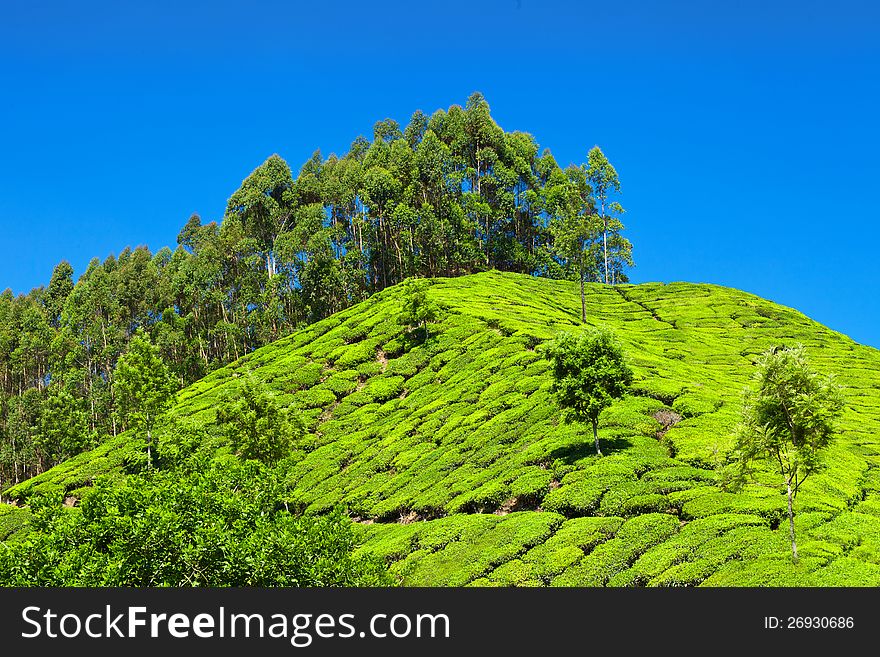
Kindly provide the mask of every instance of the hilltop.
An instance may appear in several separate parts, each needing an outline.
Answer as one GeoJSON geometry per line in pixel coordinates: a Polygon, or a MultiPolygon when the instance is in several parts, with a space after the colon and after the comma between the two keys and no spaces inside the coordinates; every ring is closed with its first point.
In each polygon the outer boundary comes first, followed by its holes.
{"type": "MultiPolygon", "coordinates": [[[[170,415],[206,428],[210,448],[224,449],[224,439],[213,429],[217,404],[249,375],[277,394],[281,402],[301,410],[309,432],[299,444],[286,478],[292,489],[288,503],[308,513],[325,513],[341,503],[359,525],[363,551],[383,556],[407,585],[876,585],[880,584],[880,431],[880,354],[789,309],[737,290],[704,284],[587,285],[587,325],[606,325],[619,335],[636,375],[631,395],[601,416],[604,457],[595,456],[587,429],[561,423],[541,345],[558,331],[580,327],[580,300],[577,284],[508,273],[491,272],[450,279],[432,279],[427,294],[442,310],[424,343],[406,340],[396,318],[401,308],[399,287],[390,287],[364,301],[253,352],[182,390],[170,415]],[[799,565],[791,565],[783,519],[785,499],[776,487],[755,485],[736,495],[718,488],[717,473],[731,445],[741,391],[751,373],[755,356],[772,346],[802,344],[815,367],[834,374],[845,387],[847,404],[838,441],[827,451],[827,470],[807,481],[798,499],[799,565]]],[[[127,432],[5,492],[22,503],[35,492],[61,491],[73,500],[99,475],[122,477],[141,442],[127,432]]],[[[0,537],[22,513],[0,510],[0,537]]]]}

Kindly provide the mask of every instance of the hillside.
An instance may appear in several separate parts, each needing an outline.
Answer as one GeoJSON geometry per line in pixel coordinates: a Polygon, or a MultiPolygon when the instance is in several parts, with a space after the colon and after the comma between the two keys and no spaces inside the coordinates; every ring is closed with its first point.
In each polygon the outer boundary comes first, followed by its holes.
{"type": "MultiPolygon", "coordinates": [[[[396,320],[401,304],[395,287],[265,347],[181,391],[172,414],[211,428],[217,404],[248,372],[302,412],[310,430],[288,474],[292,504],[308,512],[324,513],[342,502],[362,528],[364,551],[382,555],[407,585],[879,585],[880,574],[880,352],[859,345],[794,311],[736,290],[697,284],[587,285],[587,323],[612,327],[624,344],[636,375],[633,393],[601,417],[604,458],[595,456],[587,430],[560,422],[540,344],[558,331],[579,326],[580,300],[574,283],[492,272],[453,279],[433,279],[428,295],[442,307],[440,319],[423,345],[406,341],[396,320]],[[785,498],[776,488],[754,485],[735,495],[717,487],[715,466],[723,465],[754,356],[772,346],[803,343],[814,366],[837,375],[848,398],[839,440],[827,453],[828,470],[808,480],[797,499],[800,564],[791,566],[783,518],[785,498]]],[[[125,434],[5,492],[22,501],[35,492],[60,489],[74,497],[99,474],[122,476],[130,456],[142,446],[125,434]]],[[[0,512],[0,539],[5,521],[18,513],[0,512]]]]}

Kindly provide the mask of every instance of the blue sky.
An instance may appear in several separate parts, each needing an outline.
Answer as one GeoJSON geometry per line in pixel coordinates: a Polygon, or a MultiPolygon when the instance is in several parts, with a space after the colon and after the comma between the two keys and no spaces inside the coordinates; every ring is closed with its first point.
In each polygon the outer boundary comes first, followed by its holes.
{"type": "Polygon", "coordinates": [[[228,197],[252,169],[276,151],[296,169],[315,150],[343,153],[358,134],[370,135],[373,122],[389,116],[405,123],[412,112],[463,103],[473,90],[483,91],[501,127],[529,131],[564,164],[583,161],[590,146],[600,145],[621,174],[628,237],[634,242],[633,282],[683,280],[731,285],[793,307],[861,342],[880,348],[880,302],[876,248],[880,229],[880,75],[880,11],[867,1],[813,2],[571,2],[518,0],[343,3],[237,2],[68,3],[5,1],[0,16],[0,285],[21,293],[48,281],[53,265],[67,258],[79,274],[92,256],[103,258],[129,245],[174,246],[177,233],[192,212],[219,220],[228,197]]]}

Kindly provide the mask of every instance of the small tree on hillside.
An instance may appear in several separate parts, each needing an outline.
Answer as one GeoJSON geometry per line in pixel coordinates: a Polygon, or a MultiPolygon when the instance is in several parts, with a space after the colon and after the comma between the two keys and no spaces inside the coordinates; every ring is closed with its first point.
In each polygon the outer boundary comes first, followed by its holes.
{"type": "Polygon", "coordinates": [[[793,561],[798,561],[793,506],[799,489],[808,476],[820,469],[822,451],[834,437],[834,423],[844,408],[841,387],[830,377],[824,377],[813,371],[806,360],[803,347],[794,348],[769,350],[759,357],[752,385],[744,391],[742,419],[737,431],[731,482],[735,489],[754,477],[754,465],[761,461],[769,461],[777,472],[782,475],[786,490],[790,536],[793,561]]]}
{"type": "Polygon", "coordinates": [[[427,325],[437,320],[438,314],[437,306],[427,297],[427,283],[423,280],[409,279],[403,283],[403,299],[402,308],[398,318],[399,324],[414,332],[419,331],[422,337],[427,337],[427,325]]]}
{"type": "Polygon", "coordinates": [[[606,329],[597,329],[576,335],[565,333],[559,334],[546,350],[545,355],[550,360],[553,379],[553,390],[562,409],[566,421],[591,422],[597,454],[601,455],[598,436],[598,419],[602,411],[624,395],[632,380],[632,372],[625,360],[623,349],[611,331],[606,329]]]}
{"type": "Polygon", "coordinates": [[[261,388],[253,379],[247,378],[234,397],[227,400],[217,409],[217,422],[222,426],[235,452],[245,459],[254,459],[270,465],[291,453],[294,441],[302,436],[304,428],[299,416],[280,407],[274,395],[270,392],[261,388]]]}
{"type": "Polygon", "coordinates": [[[114,375],[115,389],[120,411],[126,426],[146,434],[148,466],[152,464],[152,454],[153,432],[161,415],[172,403],[177,387],[177,382],[162,359],[158,348],[153,345],[145,335],[139,334],[133,337],[129,345],[128,352],[118,360],[114,375]]]}

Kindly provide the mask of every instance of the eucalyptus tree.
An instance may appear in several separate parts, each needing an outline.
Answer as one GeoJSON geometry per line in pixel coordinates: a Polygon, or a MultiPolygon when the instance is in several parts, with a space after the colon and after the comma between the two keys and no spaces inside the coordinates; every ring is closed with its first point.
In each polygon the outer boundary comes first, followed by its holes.
{"type": "Polygon", "coordinates": [[[621,235],[619,231],[622,229],[622,225],[615,217],[609,222],[611,229],[608,234],[607,241],[607,248],[610,274],[609,276],[611,284],[624,283],[630,282],[626,272],[627,268],[634,266],[632,255],[632,245],[630,241],[621,235]]]}
{"type": "Polygon", "coordinates": [[[64,260],[54,268],[47,291],[45,298],[46,311],[48,316],[48,320],[52,327],[57,328],[60,324],[61,318],[61,314],[65,301],[72,291],[74,286],[73,279],[73,269],[70,263],[64,260]]]}
{"type": "Polygon", "coordinates": [[[325,204],[331,203],[331,220],[335,214],[339,220],[333,224],[334,230],[333,236],[334,250],[340,262],[346,299],[353,302],[365,299],[369,293],[368,255],[370,248],[366,227],[367,210],[362,193],[364,169],[362,162],[361,143],[356,141],[347,155],[337,162],[334,169],[339,185],[334,187],[331,180],[325,182],[325,204]]]}
{"type": "Polygon", "coordinates": [[[504,144],[504,133],[491,116],[489,105],[481,93],[475,92],[468,99],[464,113],[464,121],[459,127],[464,130],[456,139],[465,168],[465,175],[468,182],[468,189],[465,195],[466,209],[471,212],[477,227],[481,231],[485,265],[490,265],[493,234],[493,224],[496,218],[492,202],[493,193],[497,184],[493,177],[493,167],[500,158],[504,144]]]}
{"type": "Polygon", "coordinates": [[[102,263],[97,258],[93,259],[68,296],[61,314],[61,325],[58,343],[64,353],[60,358],[67,376],[78,380],[83,395],[89,402],[90,430],[100,433],[110,433],[116,430],[112,388],[114,380],[113,369],[116,361],[125,348],[126,332],[117,322],[121,315],[115,281],[117,262],[115,258],[109,257],[102,263]]]}
{"type": "Polygon", "coordinates": [[[38,427],[34,442],[40,461],[41,469],[45,470],[91,447],[96,443],[97,435],[89,430],[87,413],[82,400],[77,398],[65,386],[55,383],[49,388],[41,406],[38,427]]]}
{"type": "Polygon", "coordinates": [[[43,396],[34,388],[27,388],[17,395],[3,396],[0,400],[0,440],[0,485],[4,486],[8,483],[18,483],[38,473],[39,455],[36,439],[38,434],[43,396]]]}
{"type": "Polygon", "coordinates": [[[585,168],[587,180],[591,187],[594,203],[594,207],[602,224],[603,248],[603,259],[604,263],[603,274],[605,284],[611,283],[608,249],[608,237],[610,233],[622,230],[623,226],[616,217],[623,214],[624,210],[618,202],[612,200],[612,195],[620,192],[620,182],[616,170],[598,146],[594,146],[588,153],[588,160],[585,168]]]}
{"type": "Polygon", "coordinates": [[[401,180],[394,174],[391,159],[391,146],[382,139],[376,139],[365,154],[363,184],[360,194],[367,209],[370,222],[368,226],[368,237],[375,241],[374,248],[369,250],[369,264],[371,271],[371,285],[374,290],[383,289],[395,283],[393,276],[391,214],[398,201],[403,190],[401,180]]]}
{"type": "Polygon", "coordinates": [[[506,163],[500,167],[499,176],[503,180],[504,190],[505,214],[509,218],[503,232],[507,235],[509,254],[505,266],[522,273],[534,273],[538,267],[538,252],[541,242],[541,216],[544,209],[542,199],[538,168],[538,144],[530,133],[514,132],[505,135],[505,145],[506,163]]]}
{"type": "Polygon", "coordinates": [[[429,117],[421,110],[416,110],[412,115],[408,124],[403,133],[403,137],[407,142],[411,149],[415,150],[418,145],[421,141],[428,127],[429,117]]]}
{"type": "Polygon", "coordinates": [[[564,171],[556,170],[550,177],[545,188],[547,208],[551,215],[550,230],[553,236],[554,249],[557,255],[569,269],[573,263],[580,288],[581,306],[581,321],[586,323],[585,281],[593,274],[595,259],[592,254],[600,227],[593,209],[589,186],[584,170],[575,166],[570,166],[564,171]]]}
{"type": "Polygon", "coordinates": [[[381,141],[389,143],[399,139],[403,139],[404,135],[398,122],[387,117],[386,119],[376,122],[373,129],[374,141],[381,141]]]}
{"type": "Polygon", "coordinates": [[[250,174],[227,202],[226,217],[237,216],[240,220],[246,234],[255,240],[259,251],[263,254],[267,274],[270,278],[276,274],[275,255],[275,244],[278,236],[290,228],[292,223],[295,196],[291,171],[286,162],[275,153],[250,174]]]}
{"type": "Polygon", "coordinates": [[[419,188],[419,224],[417,230],[419,248],[425,273],[430,276],[448,273],[450,264],[453,239],[450,224],[450,174],[454,167],[449,146],[440,139],[433,129],[427,128],[415,151],[415,164],[418,176],[419,188]]]}

